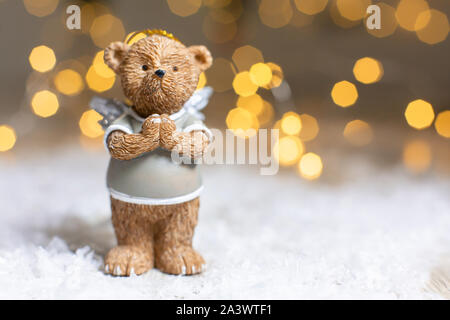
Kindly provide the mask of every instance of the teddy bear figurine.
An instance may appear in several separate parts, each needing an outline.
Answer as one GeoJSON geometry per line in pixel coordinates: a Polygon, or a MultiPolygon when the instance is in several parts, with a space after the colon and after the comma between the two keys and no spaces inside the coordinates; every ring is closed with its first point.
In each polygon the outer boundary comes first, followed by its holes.
{"type": "Polygon", "coordinates": [[[165,273],[190,275],[200,273],[205,267],[205,260],[191,245],[197,221],[199,206],[199,195],[202,189],[201,178],[196,164],[180,163],[172,160],[173,152],[189,159],[196,159],[203,156],[212,138],[210,130],[203,124],[202,114],[197,111],[196,106],[205,105],[212,90],[208,87],[196,91],[200,74],[212,65],[212,58],[208,49],[201,45],[187,47],[172,35],[162,30],[144,30],[145,37],[132,44],[124,42],[113,42],[104,50],[104,61],[120,78],[124,94],[131,101],[132,106],[113,100],[94,98],[91,106],[105,116],[101,122],[105,129],[105,145],[111,156],[107,174],[107,184],[110,194],[112,217],[117,243],[105,256],[104,267],[105,272],[117,276],[141,275],[154,267],[165,273]]]}

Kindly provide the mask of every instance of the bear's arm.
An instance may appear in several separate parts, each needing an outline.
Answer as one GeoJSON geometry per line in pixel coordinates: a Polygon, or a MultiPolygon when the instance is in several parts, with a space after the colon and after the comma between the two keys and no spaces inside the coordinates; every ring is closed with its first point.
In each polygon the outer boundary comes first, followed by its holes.
{"type": "Polygon", "coordinates": [[[173,148],[175,148],[181,156],[187,156],[194,159],[202,157],[205,153],[210,142],[208,135],[202,130],[193,130],[195,131],[183,132],[174,132],[174,144],[173,148]]]}
{"type": "Polygon", "coordinates": [[[112,157],[119,160],[129,160],[133,159],[146,152],[152,151],[158,147],[159,143],[159,134],[155,133],[148,133],[144,134],[140,133],[132,134],[128,134],[118,130],[110,133],[107,139],[107,146],[111,156],[112,157]]]}

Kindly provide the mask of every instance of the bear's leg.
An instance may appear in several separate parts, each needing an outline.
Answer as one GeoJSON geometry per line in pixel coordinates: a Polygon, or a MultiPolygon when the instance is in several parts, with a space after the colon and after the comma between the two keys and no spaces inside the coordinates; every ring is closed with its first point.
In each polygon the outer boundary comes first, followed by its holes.
{"type": "Polygon", "coordinates": [[[112,220],[118,244],[118,246],[110,250],[105,258],[105,272],[118,276],[128,276],[133,273],[139,275],[153,268],[154,263],[153,240],[153,234],[151,213],[147,206],[132,204],[111,198],[112,220]]]}
{"type": "Polygon", "coordinates": [[[197,223],[199,204],[199,199],[197,198],[184,203],[174,205],[164,206],[164,211],[168,211],[167,216],[156,223],[154,231],[155,239],[155,263],[156,267],[163,272],[171,274],[186,274],[188,275],[200,273],[204,268],[205,262],[201,255],[192,248],[192,240],[194,233],[194,229],[197,223]]]}

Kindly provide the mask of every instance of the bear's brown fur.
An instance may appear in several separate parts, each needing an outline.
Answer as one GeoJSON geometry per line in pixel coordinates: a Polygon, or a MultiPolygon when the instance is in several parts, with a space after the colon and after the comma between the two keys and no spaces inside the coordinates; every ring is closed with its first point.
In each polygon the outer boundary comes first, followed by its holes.
{"type": "MultiPolygon", "coordinates": [[[[160,35],[151,35],[135,43],[131,46],[121,42],[114,42],[105,49],[104,61],[120,77],[124,93],[133,103],[134,112],[146,119],[139,134],[127,134],[121,131],[113,131],[107,139],[108,150],[113,158],[121,160],[131,160],[160,146],[168,150],[175,150],[182,155],[194,158],[202,156],[209,143],[207,135],[202,131],[178,132],[174,123],[168,116],[179,111],[195,91],[200,74],[212,65],[212,58],[207,48],[203,46],[186,47],[176,40],[160,35]],[[157,70],[164,72],[163,76],[157,74],[157,70]],[[162,121],[154,121],[158,117],[162,121]]],[[[204,267],[204,260],[192,247],[192,239],[197,221],[199,202],[198,198],[182,203],[170,205],[144,205],[128,203],[111,198],[112,218],[118,245],[109,251],[105,258],[105,272],[115,275],[141,274],[154,267],[171,274],[195,274],[201,272],[204,267]]]]}

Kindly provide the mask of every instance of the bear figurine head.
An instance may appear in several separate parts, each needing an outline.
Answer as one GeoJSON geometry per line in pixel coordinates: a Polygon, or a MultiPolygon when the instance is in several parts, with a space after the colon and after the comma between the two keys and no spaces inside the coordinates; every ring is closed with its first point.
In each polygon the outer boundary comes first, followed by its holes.
{"type": "Polygon", "coordinates": [[[105,49],[104,58],[106,64],[120,77],[122,86],[125,96],[133,102],[135,111],[142,117],[147,117],[153,114],[172,114],[180,110],[184,104],[193,94],[197,86],[200,74],[211,66],[212,62],[211,54],[205,46],[193,46],[187,47],[177,40],[160,34],[152,34],[130,45],[122,42],[113,42],[105,49]]]}

